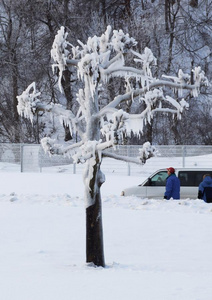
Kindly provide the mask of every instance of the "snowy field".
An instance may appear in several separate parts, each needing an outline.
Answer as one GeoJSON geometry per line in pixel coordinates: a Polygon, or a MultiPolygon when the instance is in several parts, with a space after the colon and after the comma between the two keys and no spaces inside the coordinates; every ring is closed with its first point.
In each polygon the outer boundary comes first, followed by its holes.
{"type": "MultiPolygon", "coordinates": [[[[183,199],[176,201],[168,201],[153,199],[141,199],[134,197],[121,198],[120,193],[123,188],[141,183],[146,175],[147,171],[141,176],[119,176],[115,174],[106,173],[106,183],[102,186],[104,241],[106,268],[95,268],[85,264],[85,212],[83,200],[83,187],[81,174],[74,175],[66,171],[66,167],[58,168],[53,172],[35,173],[22,173],[11,171],[6,164],[0,166],[0,180],[1,184],[0,197],[0,300],[82,300],[86,299],[101,300],[207,300],[212,300],[212,204],[208,204],[196,199],[183,199]]],[[[163,167],[176,166],[168,162],[163,167]]]]}

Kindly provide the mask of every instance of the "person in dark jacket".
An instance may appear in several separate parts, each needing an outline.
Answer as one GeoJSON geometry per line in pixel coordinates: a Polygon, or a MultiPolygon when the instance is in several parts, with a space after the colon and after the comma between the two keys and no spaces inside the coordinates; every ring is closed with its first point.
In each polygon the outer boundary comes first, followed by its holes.
{"type": "Polygon", "coordinates": [[[198,193],[198,198],[203,200],[208,203],[211,203],[212,201],[212,179],[210,174],[205,174],[203,177],[203,181],[200,183],[198,193]]]}
{"type": "Polygon", "coordinates": [[[170,200],[168,199],[172,198],[177,200],[180,199],[180,181],[178,177],[177,177],[175,173],[175,169],[171,167],[167,169],[168,177],[166,179],[166,190],[164,195],[164,199],[170,200]]]}

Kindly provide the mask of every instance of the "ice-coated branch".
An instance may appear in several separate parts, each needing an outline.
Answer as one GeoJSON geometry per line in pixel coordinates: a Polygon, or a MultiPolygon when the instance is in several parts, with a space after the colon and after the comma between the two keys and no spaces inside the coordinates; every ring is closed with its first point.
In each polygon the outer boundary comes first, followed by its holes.
{"type": "Polygon", "coordinates": [[[157,152],[155,147],[150,144],[150,142],[147,142],[143,144],[142,148],[139,149],[139,157],[138,157],[143,165],[144,164],[146,163],[146,160],[150,159],[152,157],[157,156],[157,152]]]}
{"type": "Polygon", "coordinates": [[[65,109],[62,105],[58,104],[50,103],[51,104],[47,105],[40,104],[37,109],[40,110],[48,112],[53,114],[59,118],[61,125],[65,125],[65,126],[69,127],[71,134],[78,132],[78,133],[81,137],[83,134],[83,129],[81,125],[80,119],[74,115],[72,111],[70,110],[65,109]]]}
{"type": "Polygon", "coordinates": [[[139,149],[139,156],[137,157],[132,157],[120,155],[106,151],[103,151],[102,156],[105,157],[112,158],[118,160],[124,161],[130,163],[140,164],[144,164],[147,162],[145,161],[149,159],[152,157],[157,156],[158,152],[157,152],[155,147],[153,146],[148,142],[147,142],[143,144],[142,148],[139,149]]]}
{"type": "Polygon", "coordinates": [[[134,51],[131,48],[131,52],[138,57],[140,58],[138,59],[134,58],[134,61],[141,64],[142,69],[138,68],[130,67],[126,67],[124,64],[123,54],[122,56],[117,56],[117,58],[113,60],[113,63],[108,64],[108,68],[101,69],[101,72],[104,77],[107,76],[117,76],[115,75],[126,77],[126,75],[128,75],[134,77],[137,81],[139,80],[144,83],[144,82],[148,80],[149,82],[152,78],[152,73],[150,67],[152,64],[156,64],[156,59],[150,49],[146,47],[143,54],[138,53],[134,51]]]}
{"type": "Polygon", "coordinates": [[[20,96],[17,96],[18,103],[17,108],[18,113],[19,115],[29,119],[30,119],[32,123],[33,120],[33,117],[36,111],[38,103],[40,102],[39,98],[40,94],[41,93],[36,91],[36,86],[35,82],[32,82],[27,88],[20,96]]]}
{"type": "Polygon", "coordinates": [[[68,34],[69,33],[65,32],[65,28],[62,26],[58,31],[53,43],[51,51],[51,56],[53,59],[55,63],[52,67],[54,73],[55,68],[57,67],[59,70],[59,87],[61,92],[62,92],[62,88],[61,81],[63,72],[65,69],[67,65],[67,60],[69,55],[69,51],[66,49],[68,44],[68,43],[66,40],[68,34]]]}
{"type": "Polygon", "coordinates": [[[104,121],[104,124],[102,124],[101,132],[103,136],[105,136],[107,144],[108,143],[112,143],[112,145],[116,145],[121,141],[123,140],[123,134],[124,134],[126,130],[125,123],[128,118],[128,113],[127,113],[120,109],[121,110],[118,110],[111,115],[108,114],[107,116],[107,120],[104,121]]]}
{"type": "Polygon", "coordinates": [[[47,152],[50,156],[55,154],[59,155],[63,155],[64,154],[63,151],[63,146],[61,145],[55,144],[56,139],[55,141],[55,139],[48,138],[50,137],[46,137],[41,140],[41,145],[45,152],[46,154],[47,152]]]}
{"type": "Polygon", "coordinates": [[[109,103],[104,109],[108,109],[112,107],[114,108],[118,106],[120,103],[128,101],[136,97],[143,95],[150,90],[156,88],[163,87],[167,87],[171,88],[175,90],[190,90],[191,94],[197,96],[198,96],[199,92],[201,86],[207,86],[208,82],[206,77],[203,77],[202,80],[197,82],[193,84],[181,83],[181,84],[174,82],[163,80],[159,80],[153,79],[155,80],[151,82],[147,88],[147,86],[143,88],[135,89],[128,92],[123,95],[118,95],[118,96],[114,98],[114,100],[109,103]]]}
{"type": "Polygon", "coordinates": [[[178,119],[181,119],[181,116],[184,109],[188,109],[189,105],[184,99],[180,100],[179,102],[175,99],[169,96],[164,97],[163,92],[161,89],[154,89],[154,90],[147,92],[143,98],[140,98],[140,100],[143,100],[146,106],[146,108],[140,113],[142,114],[134,115],[130,115],[129,118],[135,119],[139,117],[142,121],[147,120],[150,124],[154,113],[159,112],[164,112],[168,113],[177,114],[178,119]],[[166,105],[166,103],[171,104],[172,108],[164,106],[163,106],[165,102],[166,105]]]}
{"type": "Polygon", "coordinates": [[[109,68],[105,69],[100,69],[101,73],[103,77],[106,76],[114,76],[121,77],[130,76],[135,78],[138,79],[138,78],[144,81],[151,78],[148,78],[145,74],[143,70],[140,70],[133,67],[118,66],[115,64],[116,65],[111,65],[109,68]]]}
{"type": "Polygon", "coordinates": [[[106,138],[106,140],[114,139],[118,135],[120,141],[122,138],[124,133],[130,136],[132,131],[135,134],[139,135],[143,132],[143,128],[146,123],[150,123],[153,117],[156,112],[164,112],[168,113],[177,114],[178,119],[180,119],[182,114],[183,110],[188,108],[188,103],[183,99],[179,102],[169,96],[164,97],[162,89],[154,89],[147,92],[143,97],[139,97],[139,101],[143,101],[146,107],[141,113],[137,114],[129,114],[125,113],[123,116],[121,126],[117,129],[114,121],[118,115],[122,114],[122,110],[118,110],[108,105],[99,112],[99,116],[103,117],[104,115],[107,120],[102,126],[101,132],[106,138]],[[167,103],[171,104],[172,108],[166,107],[167,103]]]}
{"type": "Polygon", "coordinates": [[[92,141],[83,142],[81,146],[76,153],[71,157],[73,158],[75,163],[83,163],[92,158],[95,160],[96,154],[97,152],[98,154],[98,156],[101,157],[101,151],[97,151],[99,150],[97,148],[101,141],[94,141],[96,140],[92,141]]]}
{"type": "Polygon", "coordinates": [[[204,71],[202,71],[200,66],[196,67],[195,67],[194,71],[193,69],[192,71],[194,75],[194,84],[196,85],[196,89],[194,91],[193,96],[196,97],[197,97],[200,92],[200,89],[201,85],[208,86],[209,84],[209,82],[206,76],[205,75],[204,71]]]}
{"type": "Polygon", "coordinates": [[[124,54],[128,53],[133,47],[137,45],[137,43],[135,39],[129,36],[129,34],[125,34],[122,30],[116,31],[118,30],[113,30],[113,35],[111,38],[111,44],[113,48],[113,50],[117,52],[118,53],[120,52],[124,54]]]}
{"type": "MultiPolygon", "coordinates": [[[[134,38],[130,37],[121,30],[114,30],[112,35],[111,26],[108,26],[104,34],[99,37],[96,36],[88,38],[87,43],[85,44],[78,40],[79,46],[75,47],[67,42],[67,32],[65,32],[65,28],[62,26],[55,37],[51,52],[51,55],[55,63],[53,66],[53,71],[56,66],[59,70],[59,86],[62,93],[61,79],[63,72],[68,65],[77,65],[78,71],[78,76],[85,81],[85,77],[89,77],[92,97],[94,95],[94,91],[100,78],[100,74],[102,69],[102,76],[106,80],[109,73],[115,75],[118,71],[114,69],[115,65],[117,68],[117,62],[122,61],[122,66],[124,63],[123,55],[131,51],[131,50],[137,43],[134,38]],[[71,46],[72,54],[67,49],[68,44],[71,46]],[[111,53],[115,53],[115,57],[110,60],[111,53]]],[[[135,70],[127,70],[135,75],[135,70]]],[[[125,70],[121,71],[125,73],[125,70]]]]}
{"type": "Polygon", "coordinates": [[[141,63],[142,67],[143,70],[145,75],[148,76],[152,77],[152,73],[150,67],[152,65],[156,65],[157,61],[152,52],[148,47],[145,47],[144,52],[145,53],[141,54],[135,51],[131,50],[132,53],[138,57],[133,60],[138,63],[141,63]]]}
{"type": "Polygon", "coordinates": [[[117,153],[107,152],[109,151],[105,151],[102,153],[102,157],[105,157],[114,159],[130,163],[141,164],[141,160],[138,158],[134,157],[130,157],[116,154],[117,153]]]}
{"type": "Polygon", "coordinates": [[[45,152],[45,153],[49,153],[49,155],[65,155],[70,157],[74,155],[78,149],[79,148],[83,145],[83,142],[81,141],[77,143],[66,146],[59,144],[55,144],[56,140],[48,137],[46,137],[41,140],[41,144],[45,152]]]}
{"type": "Polygon", "coordinates": [[[67,66],[77,66],[79,62],[79,60],[71,59],[67,59],[66,62],[67,66]]]}
{"type": "Polygon", "coordinates": [[[191,90],[191,94],[195,97],[197,97],[200,91],[200,87],[203,86],[208,86],[209,84],[207,77],[205,75],[204,71],[202,71],[200,65],[199,67],[195,67],[192,71],[193,75],[193,79],[194,83],[192,86],[194,88],[190,89],[189,87],[190,87],[191,80],[191,76],[187,74],[183,73],[184,72],[180,69],[178,73],[178,77],[172,76],[163,75],[162,77],[166,78],[181,86],[182,87],[176,87],[176,89],[178,89],[180,94],[182,95],[182,90],[184,86],[189,85],[186,88],[191,90]]]}
{"type": "Polygon", "coordinates": [[[138,82],[140,83],[142,87],[149,86],[149,83],[153,80],[152,75],[152,73],[150,67],[151,65],[156,64],[156,59],[150,49],[146,47],[143,54],[138,53],[134,51],[131,48],[130,50],[135,56],[139,57],[138,59],[134,59],[134,61],[142,65],[137,68],[130,66],[125,66],[124,55],[123,57],[123,53],[124,52],[118,53],[122,55],[117,55],[114,60],[114,58],[108,63],[107,67],[101,68],[101,66],[100,65],[100,70],[101,76],[104,81],[107,81],[109,77],[122,77],[129,80],[129,78],[133,78],[138,82]]]}
{"type": "Polygon", "coordinates": [[[101,67],[105,69],[109,68],[110,66],[118,61],[122,60],[123,58],[123,57],[122,53],[119,52],[116,56],[109,60],[104,64],[103,63],[101,67]]]}
{"type": "Polygon", "coordinates": [[[71,133],[78,131],[79,134],[82,135],[83,131],[80,124],[80,120],[73,114],[71,110],[69,110],[65,109],[62,105],[58,104],[51,103],[49,104],[45,104],[40,101],[39,97],[41,93],[36,91],[36,85],[34,81],[33,83],[29,85],[25,91],[19,96],[17,96],[18,103],[17,108],[19,115],[29,119],[33,122],[33,117],[36,113],[40,111],[47,112],[51,113],[59,117],[61,124],[69,127],[71,133]]]}

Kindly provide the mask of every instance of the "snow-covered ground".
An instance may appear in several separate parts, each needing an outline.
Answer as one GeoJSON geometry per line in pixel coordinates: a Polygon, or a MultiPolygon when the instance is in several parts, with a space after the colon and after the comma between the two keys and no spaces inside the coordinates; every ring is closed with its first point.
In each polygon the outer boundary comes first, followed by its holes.
{"type": "MultiPolygon", "coordinates": [[[[87,299],[100,300],[135,300],[139,299],[150,300],[212,300],[212,287],[211,283],[212,273],[212,204],[208,204],[196,199],[182,199],[178,201],[168,201],[153,199],[141,199],[134,197],[120,197],[121,189],[143,182],[142,176],[118,176],[114,174],[106,174],[106,183],[102,186],[104,241],[106,268],[94,268],[85,264],[85,212],[83,200],[83,186],[81,174],[66,173],[64,167],[57,172],[29,173],[10,172],[7,165],[0,165],[0,183],[0,300],[82,300],[87,299]]],[[[165,167],[171,166],[169,161],[165,167]]],[[[143,177],[147,176],[144,171],[143,177]]]]}

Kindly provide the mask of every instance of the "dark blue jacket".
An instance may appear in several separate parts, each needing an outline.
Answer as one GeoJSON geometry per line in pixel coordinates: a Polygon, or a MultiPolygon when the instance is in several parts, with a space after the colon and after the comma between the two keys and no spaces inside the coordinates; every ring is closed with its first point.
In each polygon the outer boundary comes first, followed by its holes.
{"type": "MultiPolygon", "coordinates": [[[[200,198],[204,200],[206,202],[212,202],[207,200],[209,199],[206,198],[205,188],[206,188],[210,187],[212,190],[212,178],[210,176],[206,176],[200,184],[199,187],[199,193],[198,198],[200,198]]],[[[211,194],[212,193],[210,190],[210,194],[211,194]]],[[[209,194],[210,199],[211,197],[209,194]]]]}
{"type": "Polygon", "coordinates": [[[166,182],[166,189],[164,197],[168,200],[171,198],[176,199],[180,199],[180,181],[176,175],[175,174],[171,174],[167,177],[166,182]]]}

